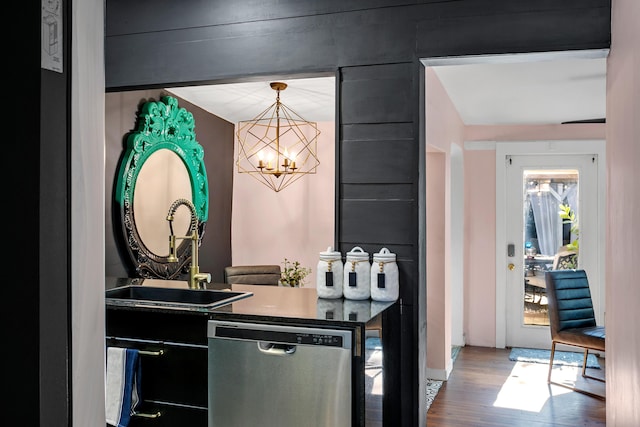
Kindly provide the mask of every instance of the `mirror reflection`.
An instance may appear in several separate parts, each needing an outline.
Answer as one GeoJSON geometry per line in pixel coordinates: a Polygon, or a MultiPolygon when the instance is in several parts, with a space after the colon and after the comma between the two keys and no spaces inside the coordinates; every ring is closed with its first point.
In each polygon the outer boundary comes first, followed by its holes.
{"type": "MultiPolygon", "coordinates": [[[[167,149],[160,149],[150,156],[141,168],[136,183],[134,194],[134,213],[136,220],[136,224],[141,241],[149,251],[159,256],[169,256],[169,251],[168,239],[169,229],[166,217],[166,213],[173,202],[178,199],[192,200],[189,174],[182,160],[174,153],[167,149]]],[[[174,231],[180,235],[187,235],[190,223],[190,216],[188,210],[180,209],[175,212],[173,223],[174,231]]]]}

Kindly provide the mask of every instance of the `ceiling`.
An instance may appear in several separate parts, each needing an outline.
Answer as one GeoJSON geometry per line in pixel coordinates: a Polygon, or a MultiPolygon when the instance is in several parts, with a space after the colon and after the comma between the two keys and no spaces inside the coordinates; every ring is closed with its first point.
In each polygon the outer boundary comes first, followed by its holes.
{"type": "MultiPolygon", "coordinates": [[[[232,123],[252,119],[273,104],[276,99],[276,91],[270,87],[270,81],[169,88],[165,90],[174,94],[207,111],[232,123]]],[[[292,79],[276,80],[287,83],[288,87],[280,92],[280,99],[283,104],[306,120],[317,122],[334,121],[335,113],[335,79],[331,77],[292,79]]]]}
{"type": "Polygon", "coordinates": [[[547,61],[507,63],[491,63],[437,66],[433,68],[466,125],[515,125],[557,124],[563,122],[601,119],[605,118],[606,100],[606,58],[595,59],[571,59],[547,61]]]}
{"type": "MultiPolygon", "coordinates": [[[[531,62],[459,64],[453,65],[437,65],[433,67],[460,115],[463,122],[467,125],[555,124],[570,121],[605,119],[606,99],[606,58],[584,59],[547,60],[531,62]]],[[[232,123],[253,118],[275,102],[276,93],[269,85],[270,81],[170,88],[166,90],[232,123]]],[[[289,79],[281,80],[289,85],[280,95],[281,102],[307,120],[318,122],[335,120],[335,80],[332,76],[321,78],[289,79]]]]}

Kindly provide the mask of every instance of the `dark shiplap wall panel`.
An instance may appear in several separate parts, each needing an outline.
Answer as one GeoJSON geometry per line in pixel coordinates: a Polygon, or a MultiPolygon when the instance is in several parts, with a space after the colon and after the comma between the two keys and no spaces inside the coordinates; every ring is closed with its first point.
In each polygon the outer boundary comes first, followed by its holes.
{"type": "Polygon", "coordinates": [[[396,141],[386,141],[351,141],[342,143],[341,155],[343,160],[340,165],[342,179],[342,183],[408,183],[413,182],[416,173],[412,159],[415,155],[416,142],[404,140],[396,141]]]}
{"type": "MultiPolygon", "coordinates": [[[[245,22],[223,25],[214,25],[150,32],[136,32],[128,35],[108,36],[105,48],[106,86],[110,89],[134,88],[151,85],[173,86],[195,82],[206,82],[265,74],[305,73],[336,70],[339,66],[393,62],[405,62],[412,59],[415,46],[415,26],[412,16],[405,8],[366,10],[346,14],[307,16],[281,20],[245,22]]],[[[107,29],[111,25],[107,16],[107,29]]]]}
{"type": "Polygon", "coordinates": [[[404,62],[423,57],[601,48],[610,46],[610,0],[521,1],[499,0],[470,0],[419,2],[409,6],[404,2],[378,1],[369,5],[365,0],[349,2],[294,1],[279,2],[263,1],[228,2],[202,0],[127,2],[120,0],[108,0],[106,9],[105,74],[107,89],[164,86],[216,81],[250,76],[325,71],[347,66],[404,62]]]}
{"type": "Polygon", "coordinates": [[[467,0],[406,3],[378,1],[369,6],[366,2],[309,2],[222,2],[195,0],[134,3],[111,0],[107,2],[105,56],[106,88],[165,86],[214,81],[255,75],[334,70],[345,66],[405,62],[422,57],[580,49],[608,47],[610,39],[610,0],[523,1],[495,0],[467,0]]]}
{"type": "MultiPolygon", "coordinates": [[[[399,245],[391,243],[374,243],[362,244],[358,242],[343,242],[343,246],[337,249],[344,254],[352,250],[356,246],[360,247],[372,257],[384,247],[388,248],[392,253],[396,254],[398,261],[403,261],[404,264],[412,255],[412,247],[409,245],[399,245]]],[[[399,267],[402,271],[402,267],[399,263],[399,267]]]]}
{"type": "Polygon", "coordinates": [[[610,44],[610,4],[609,0],[563,1],[561,7],[557,1],[524,2],[501,2],[490,0],[467,2],[467,8],[451,3],[445,4],[440,9],[440,14],[425,18],[417,26],[417,55],[422,58],[448,56],[567,50],[608,48],[610,44]]]}
{"type": "Polygon", "coordinates": [[[399,275],[400,291],[400,297],[403,307],[407,307],[410,306],[415,307],[416,313],[418,305],[415,301],[414,288],[404,285],[408,283],[414,284],[418,282],[417,266],[418,262],[417,261],[405,260],[401,258],[398,258],[399,275]]]}
{"type": "Polygon", "coordinates": [[[377,140],[383,139],[406,140],[410,140],[414,138],[414,131],[412,123],[388,123],[362,124],[354,124],[342,123],[342,139],[346,141],[354,141],[377,140]]]}
{"type": "MultiPolygon", "coordinates": [[[[279,20],[304,16],[329,15],[337,15],[345,13],[359,13],[376,9],[403,8],[425,2],[415,1],[371,0],[322,0],[318,1],[282,0],[275,3],[262,0],[238,0],[217,2],[209,0],[186,1],[166,0],[152,0],[131,2],[127,0],[109,0],[107,12],[114,15],[131,16],[158,15],[158,19],[139,21],[128,20],[115,23],[107,29],[107,35],[130,34],[134,28],[139,32],[149,32],[183,28],[193,28],[212,25],[227,25],[244,22],[279,20]]],[[[430,0],[435,3],[443,0],[430,0]]]]}
{"type": "Polygon", "coordinates": [[[407,164],[406,160],[413,155],[415,148],[414,123],[403,123],[349,124],[342,126],[341,162],[340,167],[341,180],[342,184],[357,183],[413,183],[417,172],[413,164],[407,164]]]}
{"type": "Polygon", "coordinates": [[[416,187],[418,146],[413,113],[418,94],[410,90],[414,85],[412,64],[404,63],[342,69],[340,107],[341,111],[340,166],[341,187],[339,213],[340,232],[339,243],[356,242],[360,244],[403,245],[408,249],[404,254],[404,260],[414,261],[417,256],[415,240],[417,225],[417,200],[416,187]]]}
{"type": "Polygon", "coordinates": [[[382,244],[411,244],[415,237],[415,203],[402,201],[368,200],[342,200],[341,205],[340,221],[343,228],[340,241],[369,243],[370,242],[378,242],[382,244]]]}
{"type": "Polygon", "coordinates": [[[564,0],[561,9],[557,0],[519,1],[471,0],[434,0],[412,1],[388,0],[321,0],[317,1],[281,0],[274,2],[259,0],[214,1],[208,0],[149,0],[132,2],[127,0],[108,0],[106,12],[109,16],[118,16],[119,20],[109,20],[106,30],[106,36],[143,33],[218,25],[228,25],[250,22],[284,20],[299,17],[329,15],[336,17],[343,15],[352,15],[375,10],[391,13],[393,9],[406,11],[415,16],[432,16],[447,19],[454,15],[459,17],[471,14],[478,16],[501,15],[512,15],[520,13],[528,13],[535,10],[545,13],[560,10],[573,12],[578,9],[586,10],[611,6],[607,0],[564,0]],[[141,16],[155,19],[137,19],[141,16]]]}
{"type": "Polygon", "coordinates": [[[345,184],[341,185],[341,194],[343,199],[368,199],[375,200],[379,199],[388,200],[412,200],[415,196],[415,189],[413,183],[403,184],[345,184]]]}
{"type": "Polygon", "coordinates": [[[395,350],[400,351],[402,363],[401,378],[396,387],[398,400],[386,410],[395,416],[395,425],[422,425],[425,415],[417,413],[418,399],[414,382],[422,383],[423,376],[415,360],[418,336],[413,334],[416,330],[412,325],[417,324],[417,319],[407,315],[418,312],[409,308],[418,303],[418,256],[417,233],[418,227],[417,190],[419,145],[417,127],[418,92],[416,88],[414,63],[404,63],[341,68],[338,123],[340,131],[339,145],[340,161],[339,168],[340,186],[338,212],[338,248],[344,253],[359,245],[371,255],[385,246],[396,253],[399,271],[400,296],[403,306],[401,324],[409,326],[395,350]],[[413,404],[407,404],[406,399],[415,400],[413,404]]]}
{"type": "Polygon", "coordinates": [[[404,63],[391,65],[351,68],[346,68],[342,70],[341,124],[368,123],[410,122],[414,119],[413,114],[414,106],[410,101],[414,95],[411,76],[412,68],[412,63],[404,63]]]}

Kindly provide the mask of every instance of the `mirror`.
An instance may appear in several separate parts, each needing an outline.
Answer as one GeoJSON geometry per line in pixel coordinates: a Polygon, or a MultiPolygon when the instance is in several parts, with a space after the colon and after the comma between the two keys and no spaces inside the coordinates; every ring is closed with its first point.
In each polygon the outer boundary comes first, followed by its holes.
{"type": "MultiPolygon", "coordinates": [[[[136,180],[134,195],[134,200],[136,224],[140,238],[151,252],[163,256],[169,256],[169,250],[166,234],[158,231],[167,229],[167,217],[157,214],[167,211],[172,202],[180,198],[192,200],[190,178],[188,173],[181,159],[173,152],[167,149],[159,149],[151,156],[147,160],[142,167],[136,180]]],[[[187,236],[190,223],[190,216],[187,209],[179,209],[175,212],[173,225],[176,235],[187,236]]]]}
{"type": "MultiPolygon", "coordinates": [[[[177,98],[166,96],[159,101],[150,101],[143,104],[136,125],[137,129],[129,134],[118,174],[115,197],[120,213],[121,227],[127,252],[137,275],[146,278],[176,279],[183,274],[188,274],[191,257],[191,243],[186,239],[182,240],[177,249],[178,262],[169,262],[169,223],[166,216],[173,201],[182,198],[190,200],[196,209],[199,235],[201,241],[208,216],[208,184],[204,160],[204,150],[195,138],[193,115],[184,108],[179,108],[177,98]]],[[[173,223],[176,234],[184,236],[188,233],[191,217],[190,211],[184,207],[176,211],[173,223]]]]}

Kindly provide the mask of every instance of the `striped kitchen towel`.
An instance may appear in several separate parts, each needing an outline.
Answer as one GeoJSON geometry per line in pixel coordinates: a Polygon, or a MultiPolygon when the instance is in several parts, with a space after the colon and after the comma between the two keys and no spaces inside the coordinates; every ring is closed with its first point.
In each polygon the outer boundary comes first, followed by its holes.
{"type": "Polygon", "coordinates": [[[113,347],[107,347],[107,354],[106,383],[106,423],[115,427],[127,427],[132,416],[140,400],[140,367],[138,350],[132,349],[113,347]]]}

